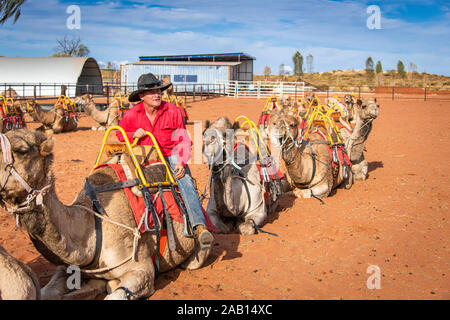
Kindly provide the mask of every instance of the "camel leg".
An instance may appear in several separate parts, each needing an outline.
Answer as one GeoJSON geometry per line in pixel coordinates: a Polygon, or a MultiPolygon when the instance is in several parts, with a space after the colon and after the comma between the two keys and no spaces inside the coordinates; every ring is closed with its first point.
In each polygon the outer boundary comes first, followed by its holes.
{"type": "Polygon", "coordinates": [[[153,264],[150,260],[149,264],[150,268],[142,268],[135,270],[129,271],[123,275],[120,279],[120,283],[118,287],[110,294],[105,297],[105,300],[133,300],[137,299],[151,296],[155,292],[154,283],[154,277],[155,279],[153,264]]]}
{"type": "Polygon", "coordinates": [[[320,198],[327,197],[330,191],[328,185],[324,183],[313,187],[309,189],[299,189],[297,188],[293,191],[296,197],[301,198],[311,198],[313,193],[315,196],[320,198]]]}
{"type": "Polygon", "coordinates": [[[360,162],[360,163],[352,165],[352,169],[354,180],[358,181],[362,181],[367,179],[368,171],[368,165],[366,161],[364,160],[360,162]]]}
{"type": "Polygon", "coordinates": [[[67,285],[67,279],[68,275],[66,272],[66,266],[58,266],[55,271],[48,284],[41,289],[41,300],[61,300],[64,294],[68,293],[69,289],[67,285]]]}
{"type": "Polygon", "coordinates": [[[106,281],[98,279],[91,279],[83,284],[80,289],[72,291],[68,293],[63,295],[62,300],[91,300],[98,296],[106,291],[106,281]]]}
{"type": "Polygon", "coordinates": [[[245,235],[249,235],[257,233],[254,226],[254,222],[258,227],[260,227],[265,223],[267,216],[267,212],[266,207],[264,202],[263,201],[258,209],[257,207],[257,211],[253,213],[248,215],[245,217],[245,221],[238,226],[238,227],[240,234],[245,235]]]}
{"type": "Polygon", "coordinates": [[[232,227],[231,227],[224,223],[220,216],[220,212],[218,211],[217,206],[215,202],[214,189],[214,181],[211,182],[210,191],[210,198],[207,205],[206,211],[210,219],[214,226],[218,229],[220,233],[229,233],[232,231],[232,227]]]}

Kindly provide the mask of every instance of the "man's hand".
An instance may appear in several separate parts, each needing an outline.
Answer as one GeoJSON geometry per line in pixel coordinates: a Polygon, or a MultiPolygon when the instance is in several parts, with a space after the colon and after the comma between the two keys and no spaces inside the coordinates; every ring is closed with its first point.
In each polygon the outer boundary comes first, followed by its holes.
{"type": "Polygon", "coordinates": [[[176,179],[180,179],[184,177],[185,173],[185,168],[183,164],[179,163],[175,166],[174,170],[175,176],[176,179]]]}
{"type": "Polygon", "coordinates": [[[141,128],[140,128],[138,129],[137,129],[133,135],[133,138],[141,138],[145,136],[146,134],[145,130],[141,128]]]}

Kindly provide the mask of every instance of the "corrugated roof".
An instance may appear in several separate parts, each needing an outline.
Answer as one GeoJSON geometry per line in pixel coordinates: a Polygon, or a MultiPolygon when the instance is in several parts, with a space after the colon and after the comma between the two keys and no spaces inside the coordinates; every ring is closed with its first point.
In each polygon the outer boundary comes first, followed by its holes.
{"type": "Polygon", "coordinates": [[[248,54],[241,52],[236,53],[227,53],[205,54],[181,55],[176,55],[154,56],[139,56],[140,61],[165,61],[169,60],[176,61],[237,61],[252,60],[256,60],[256,58],[248,54]]]}
{"type": "Polygon", "coordinates": [[[211,62],[203,61],[151,61],[140,61],[138,62],[128,64],[131,65],[198,65],[205,66],[203,65],[210,66],[233,66],[241,64],[243,62],[215,62],[209,61],[211,62]]]}

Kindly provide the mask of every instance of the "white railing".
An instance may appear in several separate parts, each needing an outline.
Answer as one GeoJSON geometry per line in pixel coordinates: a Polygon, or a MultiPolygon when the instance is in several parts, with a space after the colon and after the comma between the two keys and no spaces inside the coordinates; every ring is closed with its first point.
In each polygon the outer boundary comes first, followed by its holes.
{"type": "Polygon", "coordinates": [[[285,97],[290,96],[294,98],[304,97],[304,91],[309,91],[313,88],[305,87],[304,82],[259,81],[229,81],[225,82],[215,82],[220,85],[222,89],[221,93],[231,97],[242,98],[266,98],[275,96],[278,97],[285,97]]]}

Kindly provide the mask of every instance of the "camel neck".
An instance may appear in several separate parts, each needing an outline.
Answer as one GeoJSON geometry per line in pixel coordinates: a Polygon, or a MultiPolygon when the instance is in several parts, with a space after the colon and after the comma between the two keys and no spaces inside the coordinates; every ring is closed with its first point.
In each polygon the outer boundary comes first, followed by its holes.
{"type": "Polygon", "coordinates": [[[53,182],[51,189],[44,197],[43,205],[35,210],[27,214],[23,214],[20,218],[20,222],[28,232],[38,251],[48,260],[56,264],[63,264],[83,266],[91,262],[94,256],[95,246],[94,221],[93,216],[83,210],[69,206],[65,206],[58,198],[55,191],[55,187],[53,182]],[[77,250],[77,248],[83,248],[83,250],[77,250]]]}

